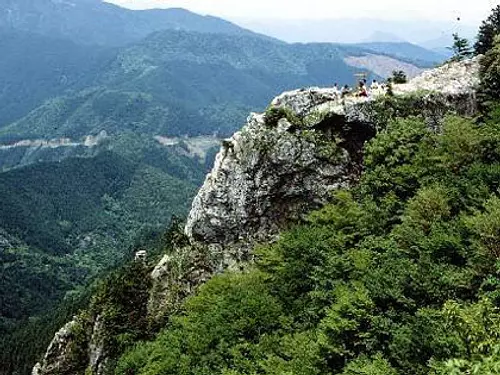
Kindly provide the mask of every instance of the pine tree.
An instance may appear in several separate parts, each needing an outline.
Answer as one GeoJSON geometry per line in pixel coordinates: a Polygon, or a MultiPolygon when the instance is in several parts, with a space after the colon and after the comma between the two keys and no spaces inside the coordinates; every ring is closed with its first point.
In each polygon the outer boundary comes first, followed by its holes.
{"type": "Polygon", "coordinates": [[[450,59],[453,61],[460,61],[471,56],[472,56],[471,46],[470,48],[469,41],[465,38],[461,38],[458,33],[454,33],[453,36],[454,42],[452,47],[448,47],[451,51],[452,49],[454,56],[450,59]]]}
{"type": "Polygon", "coordinates": [[[474,49],[476,54],[485,54],[492,48],[494,44],[494,40],[496,35],[500,34],[500,4],[497,7],[493,9],[491,15],[484,21],[480,27],[476,44],[475,42],[474,49]]]}

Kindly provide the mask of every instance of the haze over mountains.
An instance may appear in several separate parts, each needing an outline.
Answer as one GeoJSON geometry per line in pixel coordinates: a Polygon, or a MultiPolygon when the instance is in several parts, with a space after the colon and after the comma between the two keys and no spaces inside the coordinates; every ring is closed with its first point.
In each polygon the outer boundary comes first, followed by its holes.
{"type": "MultiPolygon", "coordinates": [[[[3,196],[0,205],[0,261],[4,268],[0,298],[0,335],[17,332],[23,320],[45,312],[63,298],[65,294],[85,284],[100,272],[120,264],[132,253],[136,238],[148,238],[164,231],[172,215],[185,216],[195,192],[211,164],[220,139],[239,128],[250,111],[262,111],[272,97],[284,90],[313,85],[324,86],[340,83],[354,83],[356,72],[367,71],[370,78],[381,78],[393,69],[403,66],[420,69],[441,63],[443,55],[408,43],[366,43],[355,45],[332,43],[292,44],[242,28],[220,18],[201,16],[182,9],[134,11],[96,0],[0,0],[0,188],[3,196]]],[[[6,354],[23,344],[5,339],[6,354]]],[[[47,343],[42,339],[32,350],[33,355],[47,343]]],[[[11,374],[13,363],[1,370],[0,374],[11,374]]]]}
{"type": "Polygon", "coordinates": [[[297,19],[291,20],[268,17],[258,19],[246,18],[235,18],[234,21],[243,26],[253,30],[267,34],[288,42],[325,42],[348,43],[375,42],[408,42],[431,48],[439,47],[443,48],[451,45],[452,39],[451,35],[455,32],[473,40],[477,32],[477,26],[468,24],[451,17],[450,21],[414,20],[404,20],[400,21],[365,17],[358,18],[320,19],[297,19]]]}

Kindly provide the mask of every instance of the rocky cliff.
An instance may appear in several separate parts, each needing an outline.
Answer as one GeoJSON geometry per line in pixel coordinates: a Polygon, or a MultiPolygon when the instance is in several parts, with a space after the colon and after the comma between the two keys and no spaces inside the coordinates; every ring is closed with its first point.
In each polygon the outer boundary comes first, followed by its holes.
{"type": "MultiPolygon", "coordinates": [[[[195,199],[186,226],[186,233],[192,240],[215,246],[227,247],[236,244],[250,244],[257,240],[269,240],[284,225],[300,217],[301,213],[307,212],[325,203],[329,198],[332,191],[355,182],[361,170],[363,146],[390,117],[403,113],[426,116],[433,125],[449,111],[472,115],[475,111],[475,88],[479,82],[478,75],[478,63],[476,59],[447,65],[425,72],[408,83],[393,87],[395,98],[390,98],[376,93],[368,98],[351,97],[341,98],[331,89],[310,88],[285,93],[274,99],[266,114],[252,114],[244,127],[231,138],[225,141],[216,159],[215,165],[195,199]]],[[[243,251],[238,257],[245,256],[243,251]]]]}
{"type": "MultiPolygon", "coordinates": [[[[470,60],[441,67],[423,74],[407,84],[394,87],[394,97],[375,95],[369,98],[349,97],[340,99],[332,89],[310,88],[285,93],[274,99],[265,114],[252,114],[242,129],[223,143],[214,167],[194,201],[185,230],[191,245],[185,243],[174,253],[164,257],[151,274],[152,284],[148,308],[152,320],[162,320],[203,282],[226,267],[241,264],[251,258],[251,248],[255,242],[272,240],[284,226],[300,218],[305,213],[326,203],[335,189],[356,183],[362,170],[363,146],[394,117],[401,115],[424,115],[431,126],[438,126],[440,118],[450,111],[472,115],[476,109],[475,88],[478,83],[478,60],[470,60]]],[[[75,329],[82,326],[71,322],[57,333],[42,362],[35,367],[33,374],[42,375],[68,373],[60,370],[76,368],[67,358],[75,346],[75,329]]],[[[106,374],[106,348],[93,338],[104,336],[99,332],[99,312],[95,312],[89,327],[78,353],[85,353],[78,368],[87,368],[86,374],[106,374]]]]}

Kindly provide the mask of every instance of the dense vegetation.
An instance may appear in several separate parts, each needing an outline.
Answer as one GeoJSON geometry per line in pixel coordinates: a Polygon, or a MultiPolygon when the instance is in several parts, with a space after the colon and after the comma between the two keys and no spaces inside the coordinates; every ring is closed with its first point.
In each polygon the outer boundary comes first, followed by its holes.
{"type": "Polygon", "coordinates": [[[476,124],[470,119],[448,117],[440,129],[431,130],[420,118],[401,119],[390,124],[366,147],[365,170],[360,185],[351,191],[338,191],[330,205],[310,215],[307,221],[283,234],[277,243],[259,248],[257,263],[245,272],[228,272],[212,279],[185,303],[182,314],[175,315],[154,341],[139,343],[120,360],[115,374],[326,374],[452,374],[475,370],[476,375],[496,373],[498,366],[498,342],[500,331],[498,256],[500,199],[497,191],[500,180],[500,118],[494,116],[484,123],[476,124]]]}
{"type": "Polygon", "coordinates": [[[204,175],[206,166],[194,160],[161,146],[135,139],[140,145],[134,145],[132,140],[123,138],[121,144],[114,143],[114,152],[104,151],[91,158],[70,158],[56,163],[41,163],[0,174],[0,189],[2,196],[0,203],[0,259],[2,271],[2,287],[0,291],[0,335],[11,331],[24,319],[44,312],[62,298],[66,292],[82,286],[107,269],[121,265],[133,249],[135,240],[163,231],[172,215],[185,216],[191,200],[204,175]]]}
{"type": "Polygon", "coordinates": [[[500,6],[493,9],[489,17],[481,24],[477,38],[474,48],[476,54],[486,54],[493,47],[495,38],[500,32],[500,6]]]}

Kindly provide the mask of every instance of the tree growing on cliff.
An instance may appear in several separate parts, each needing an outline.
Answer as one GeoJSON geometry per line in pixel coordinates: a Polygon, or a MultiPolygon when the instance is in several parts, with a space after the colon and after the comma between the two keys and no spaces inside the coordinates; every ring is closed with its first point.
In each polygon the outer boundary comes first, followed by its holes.
{"type": "Polygon", "coordinates": [[[484,21],[480,27],[476,42],[474,46],[474,50],[476,54],[480,54],[485,55],[494,45],[495,38],[500,32],[500,4],[497,7],[493,9],[489,17],[484,21]]]}
{"type": "Polygon", "coordinates": [[[451,47],[447,47],[453,52],[453,57],[449,60],[454,61],[460,61],[465,59],[471,57],[473,53],[469,43],[468,39],[460,37],[458,33],[454,33],[453,36],[454,43],[451,47]]]}

